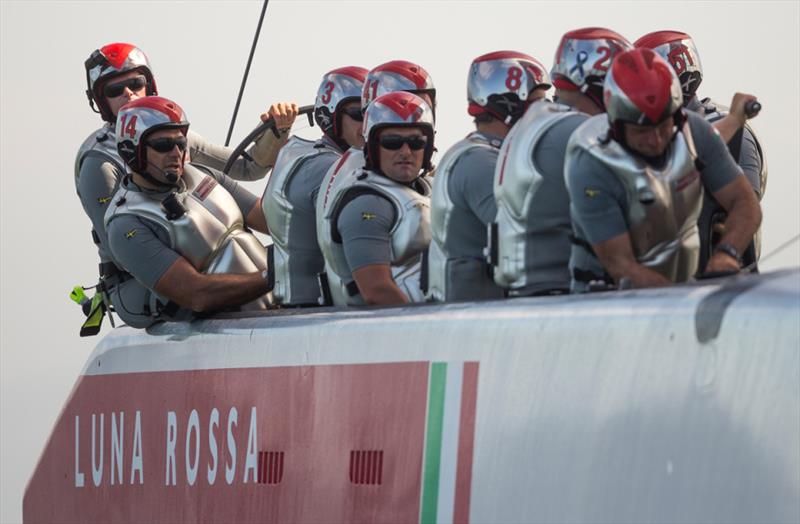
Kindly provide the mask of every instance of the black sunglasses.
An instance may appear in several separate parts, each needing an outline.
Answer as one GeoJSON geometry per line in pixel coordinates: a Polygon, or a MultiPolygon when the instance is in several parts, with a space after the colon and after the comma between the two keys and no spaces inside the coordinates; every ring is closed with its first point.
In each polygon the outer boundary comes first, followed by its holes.
{"type": "Polygon", "coordinates": [[[147,145],[160,153],[166,153],[172,151],[176,145],[180,151],[185,151],[187,147],[187,139],[184,137],[177,138],[165,137],[161,138],[152,139],[147,141],[147,145]]]}
{"type": "Polygon", "coordinates": [[[105,85],[103,89],[103,94],[108,98],[113,98],[121,96],[126,88],[129,88],[133,93],[146,87],[147,83],[145,76],[140,75],[135,77],[122,81],[105,85]]]}
{"type": "Polygon", "coordinates": [[[360,108],[356,107],[352,107],[348,108],[341,109],[342,113],[346,115],[352,119],[359,122],[363,121],[363,114],[360,108]]]}
{"type": "Polygon", "coordinates": [[[411,150],[417,151],[423,149],[427,144],[427,138],[423,136],[413,136],[383,135],[379,139],[380,146],[388,150],[398,150],[402,148],[404,144],[407,144],[411,150]]]}

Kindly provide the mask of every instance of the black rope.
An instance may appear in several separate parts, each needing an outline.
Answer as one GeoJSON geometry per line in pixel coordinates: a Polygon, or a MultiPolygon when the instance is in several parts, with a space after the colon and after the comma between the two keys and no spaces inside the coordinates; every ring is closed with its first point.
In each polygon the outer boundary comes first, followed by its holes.
{"type": "Polygon", "coordinates": [[[264,0],[263,6],[254,38],[250,53],[245,70],[242,82],[229,129],[225,142],[225,146],[229,145],[241,101],[252,61],[257,44],[268,3],[268,0],[264,0]]]}

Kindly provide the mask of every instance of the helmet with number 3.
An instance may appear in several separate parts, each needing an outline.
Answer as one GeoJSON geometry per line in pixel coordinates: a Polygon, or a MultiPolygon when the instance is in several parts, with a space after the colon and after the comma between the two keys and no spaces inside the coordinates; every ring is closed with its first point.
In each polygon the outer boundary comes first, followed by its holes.
{"type": "Polygon", "coordinates": [[[607,116],[615,138],[622,143],[624,136],[622,126],[625,122],[640,125],[656,125],[672,117],[679,126],[682,120],[682,96],[679,81],[676,74],[666,61],[651,49],[639,48],[619,54],[613,62],[609,73],[605,81],[604,96],[607,116]]]}
{"type": "Polygon", "coordinates": [[[394,60],[375,67],[368,74],[364,84],[361,102],[362,110],[365,110],[372,101],[384,94],[399,91],[403,91],[419,95],[427,94],[431,101],[431,108],[435,113],[436,101],[436,90],[432,79],[425,69],[417,64],[402,60],[394,60]]]}
{"type": "Polygon", "coordinates": [[[383,94],[376,99],[366,108],[363,129],[363,135],[365,142],[365,157],[367,169],[381,169],[377,164],[379,143],[378,136],[378,130],[389,127],[418,127],[427,138],[424,154],[422,168],[427,171],[431,168],[431,160],[434,150],[434,125],[433,110],[424,99],[414,94],[402,91],[383,94]]]}
{"type": "Polygon", "coordinates": [[[157,94],[157,87],[146,55],[136,46],[126,43],[112,43],[95,50],[85,62],[87,85],[86,93],[89,100],[90,107],[101,115],[104,120],[113,123],[115,119],[102,92],[104,85],[115,76],[131,71],[139,71],[146,77],[146,94],[149,96],[157,94]],[[97,110],[93,105],[97,103],[97,110]]]}
{"type": "Polygon", "coordinates": [[[563,35],[555,56],[555,62],[551,71],[554,86],[559,89],[571,91],[579,91],[591,99],[598,107],[603,108],[603,83],[613,59],[619,53],[633,48],[625,37],[609,29],[596,27],[591,27],[570,31],[563,35]]]}
{"type": "Polygon", "coordinates": [[[533,90],[543,88],[547,90],[550,86],[550,79],[545,67],[533,57],[516,51],[497,51],[477,57],[471,64],[467,85],[468,111],[471,116],[477,116],[487,113],[508,125],[513,125],[524,113],[527,106],[531,101],[529,97],[533,90]]]}
{"type": "Polygon", "coordinates": [[[364,83],[368,70],[357,66],[349,66],[332,70],[324,75],[320,84],[315,102],[314,115],[315,120],[325,134],[345,149],[346,144],[339,137],[341,126],[341,115],[338,111],[343,104],[352,101],[360,101],[364,83]]]}
{"type": "Polygon", "coordinates": [[[121,157],[132,170],[141,174],[146,172],[147,163],[145,143],[148,136],[156,131],[166,129],[179,129],[185,136],[188,132],[189,124],[185,114],[179,105],[165,98],[157,96],[139,98],[128,103],[119,110],[116,123],[117,149],[121,157]]]}
{"type": "Polygon", "coordinates": [[[679,78],[684,99],[684,103],[688,103],[695,95],[697,89],[702,82],[703,74],[700,58],[692,38],[686,33],[675,31],[666,30],[649,33],[643,36],[634,43],[635,47],[652,49],[669,63],[675,71],[679,78]]]}

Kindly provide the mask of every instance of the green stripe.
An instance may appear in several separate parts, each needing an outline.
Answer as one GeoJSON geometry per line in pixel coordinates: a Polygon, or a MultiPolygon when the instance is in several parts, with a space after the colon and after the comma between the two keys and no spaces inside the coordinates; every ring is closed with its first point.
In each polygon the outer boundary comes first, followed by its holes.
{"type": "Polygon", "coordinates": [[[422,502],[420,519],[422,523],[436,523],[439,485],[441,445],[442,441],[442,430],[447,363],[431,363],[429,389],[428,418],[427,422],[426,441],[422,502]]]}

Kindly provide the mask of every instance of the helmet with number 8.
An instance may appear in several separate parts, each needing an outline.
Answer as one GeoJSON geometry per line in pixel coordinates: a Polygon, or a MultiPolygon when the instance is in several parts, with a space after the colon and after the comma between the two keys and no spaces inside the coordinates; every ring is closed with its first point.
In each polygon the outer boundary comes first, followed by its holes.
{"type": "Polygon", "coordinates": [[[113,123],[115,119],[102,92],[103,88],[108,81],[121,74],[131,71],[139,71],[146,77],[146,94],[149,96],[157,94],[157,87],[147,58],[141,49],[131,44],[125,43],[112,43],[95,50],[85,62],[87,86],[86,94],[89,100],[90,106],[95,112],[99,112],[103,120],[113,123]],[[97,103],[97,109],[93,105],[97,103]]]}
{"type": "Polygon", "coordinates": [[[314,111],[314,119],[324,133],[346,151],[348,147],[340,137],[342,114],[338,111],[345,102],[360,101],[364,83],[368,70],[357,66],[349,66],[332,70],[324,75],[317,92],[314,111]]]}
{"type": "Polygon", "coordinates": [[[378,130],[389,127],[418,127],[427,138],[424,154],[422,168],[427,171],[431,168],[431,160],[434,150],[434,123],[433,110],[424,99],[414,94],[402,91],[383,94],[376,99],[366,108],[363,129],[363,135],[365,142],[365,165],[367,169],[379,170],[378,159],[378,149],[379,145],[378,130]]]}
{"type": "Polygon", "coordinates": [[[467,85],[468,111],[472,117],[487,113],[508,125],[512,125],[523,115],[530,100],[529,95],[536,89],[550,87],[550,79],[545,67],[533,57],[516,51],[497,51],[477,57],[471,64],[467,85]]]}
{"type": "Polygon", "coordinates": [[[684,100],[684,104],[689,102],[695,95],[697,89],[702,82],[703,74],[700,58],[693,40],[688,34],[677,31],[665,30],[645,34],[634,43],[635,47],[652,49],[669,63],[675,71],[680,81],[684,100]]]}
{"type": "Polygon", "coordinates": [[[139,98],[132,101],[123,106],[118,113],[116,127],[118,152],[127,165],[134,171],[141,174],[145,174],[147,165],[146,152],[146,138],[155,131],[166,129],[178,129],[186,136],[189,127],[189,123],[183,110],[179,105],[165,98],[157,96],[139,98]]]}
{"type": "Polygon", "coordinates": [[[384,94],[399,91],[404,91],[415,94],[427,94],[431,100],[431,107],[435,113],[436,101],[436,90],[432,79],[425,69],[417,64],[402,60],[394,60],[375,67],[368,74],[365,81],[361,101],[362,110],[365,110],[372,101],[384,94]]]}
{"type": "Polygon", "coordinates": [[[668,63],[651,49],[642,48],[624,52],[617,56],[605,81],[604,96],[607,116],[615,139],[624,144],[624,134],[621,126],[626,122],[640,125],[655,125],[672,118],[679,126],[683,120],[682,105],[682,97],[680,83],[675,73],[668,63]]]}
{"type": "Polygon", "coordinates": [[[614,57],[620,52],[628,50],[633,47],[626,38],[610,29],[595,27],[591,27],[570,31],[563,35],[555,56],[555,62],[551,71],[554,86],[559,89],[573,91],[579,91],[591,99],[598,107],[603,108],[603,82],[614,57]]]}

